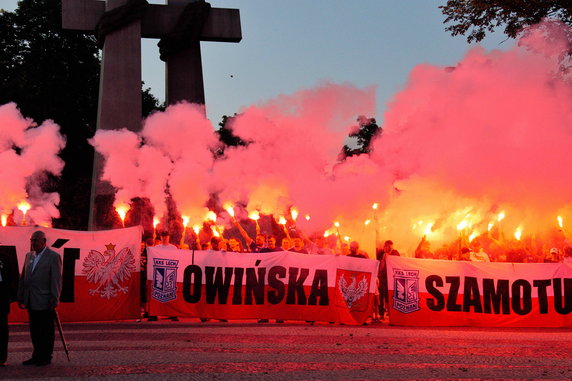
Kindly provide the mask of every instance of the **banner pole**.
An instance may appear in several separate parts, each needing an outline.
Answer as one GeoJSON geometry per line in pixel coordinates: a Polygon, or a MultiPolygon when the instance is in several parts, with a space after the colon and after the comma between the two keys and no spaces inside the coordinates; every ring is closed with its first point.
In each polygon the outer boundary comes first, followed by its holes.
{"type": "Polygon", "coordinates": [[[64,349],[65,353],[67,357],[68,361],[71,361],[69,355],[69,351],[67,343],[65,339],[60,320],[59,315],[56,309],[53,310],[54,314],[55,322],[58,329],[59,333],[64,349]]]}

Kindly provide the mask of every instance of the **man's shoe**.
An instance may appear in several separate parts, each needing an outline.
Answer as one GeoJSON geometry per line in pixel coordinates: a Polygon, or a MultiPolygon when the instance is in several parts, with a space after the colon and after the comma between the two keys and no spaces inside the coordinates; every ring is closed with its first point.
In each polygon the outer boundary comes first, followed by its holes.
{"type": "Polygon", "coordinates": [[[32,358],[27,360],[26,360],[22,362],[22,365],[27,366],[31,365],[35,365],[37,361],[37,360],[32,358]]]}
{"type": "Polygon", "coordinates": [[[46,366],[51,364],[51,360],[40,360],[35,363],[36,366],[46,366]]]}

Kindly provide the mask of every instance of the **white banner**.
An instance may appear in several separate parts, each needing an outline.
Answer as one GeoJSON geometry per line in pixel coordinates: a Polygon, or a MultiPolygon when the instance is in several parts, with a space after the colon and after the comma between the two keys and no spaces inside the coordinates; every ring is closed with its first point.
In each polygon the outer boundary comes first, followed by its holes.
{"type": "Polygon", "coordinates": [[[312,255],[289,252],[255,253],[237,253],[179,250],[172,248],[149,247],[147,267],[149,291],[150,315],[185,316],[225,319],[236,319],[255,318],[339,322],[350,324],[361,324],[369,317],[376,288],[376,279],[379,262],[375,260],[328,255],[312,255]]]}
{"type": "MultiPolygon", "coordinates": [[[[63,321],[109,320],[135,318],[140,316],[140,244],[142,231],[141,227],[135,227],[105,231],[86,232],[36,227],[0,227],[0,236],[1,254],[6,257],[16,257],[19,271],[21,272],[26,254],[30,249],[30,237],[34,231],[41,230],[46,233],[47,245],[53,250],[59,253],[62,259],[63,267],[61,305],[57,308],[63,321]]],[[[28,317],[20,311],[12,305],[11,321],[22,321],[28,317]]]]}
{"type": "Polygon", "coordinates": [[[503,326],[526,327],[572,327],[572,265],[561,263],[492,263],[419,259],[391,256],[387,258],[390,322],[397,325],[436,326],[503,326]]]}

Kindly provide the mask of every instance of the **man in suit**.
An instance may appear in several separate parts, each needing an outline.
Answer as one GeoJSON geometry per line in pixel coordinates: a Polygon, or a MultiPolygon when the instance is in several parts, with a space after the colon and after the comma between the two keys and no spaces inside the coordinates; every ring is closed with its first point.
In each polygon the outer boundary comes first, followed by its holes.
{"type": "Polygon", "coordinates": [[[10,303],[16,301],[17,296],[18,276],[18,269],[16,261],[16,253],[12,256],[7,251],[0,251],[0,367],[6,367],[8,351],[9,330],[8,327],[8,315],[10,311],[10,303]]]}
{"type": "Polygon", "coordinates": [[[33,353],[31,358],[23,362],[23,365],[32,365],[41,366],[50,365],[54,346],[55,332],[54,324],[55,316],[55,308],[59,302],[62,284],[62,261],[60,255],[47,247],[45,232],[37,231],[31,235],[31,251],[26,256],[22,273],[20,277],[18,292],[18,301],[20,308],[28,309],[30,333],[33,345],[33,353]]]}

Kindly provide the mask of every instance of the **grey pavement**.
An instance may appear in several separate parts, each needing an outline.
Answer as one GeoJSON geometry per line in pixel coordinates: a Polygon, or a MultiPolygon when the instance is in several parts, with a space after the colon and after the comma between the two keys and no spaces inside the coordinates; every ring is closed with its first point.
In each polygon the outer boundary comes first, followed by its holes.
{"type": "Polygon", "coordinates": [[[9,367],[0,369],[0,379],[61,380],[327,380],[433,379],[572,379],[572,331],[567,329],[444,328],[395,327],[384,324],[361,326],[344,326],[322,323],[310,324],[303,322],[270,323],[260,324],[255,321],[208,322],[202,323],[197,319],[181,319],[180,323],[161,319],[157,322],[132,322],[64,323],[65,334],[70,348],[71,362],[67,361],[61,343],[57,340],[53,363],[47,367],[24,366],[20,363],[30,357],[31,345],[26,324],[10,325],[9,367]]]}

